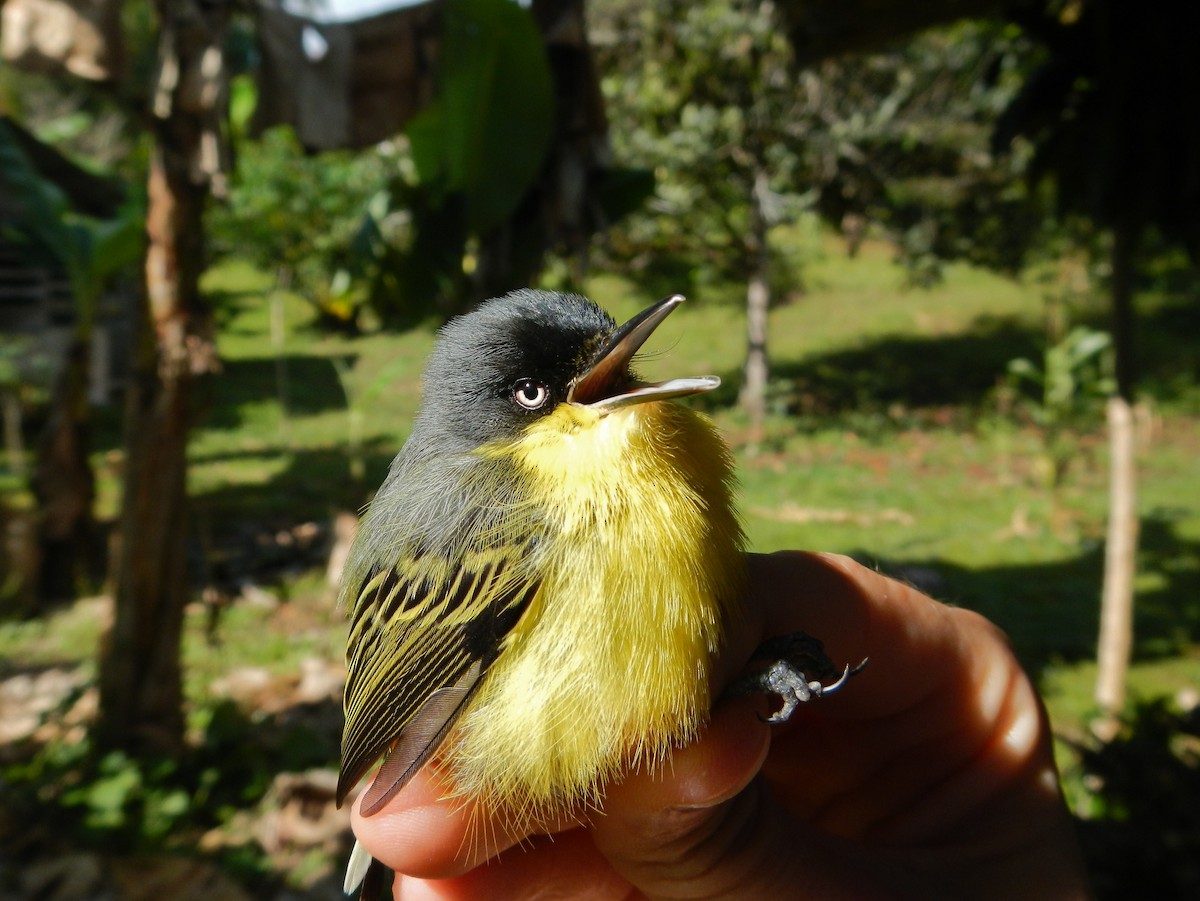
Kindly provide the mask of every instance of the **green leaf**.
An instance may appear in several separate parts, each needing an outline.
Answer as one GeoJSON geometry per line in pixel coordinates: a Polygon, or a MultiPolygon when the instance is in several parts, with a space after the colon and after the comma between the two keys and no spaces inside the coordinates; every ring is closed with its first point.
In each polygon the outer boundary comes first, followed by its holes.
{"type": "Polygon", "coordinates": [[[0,120],[0,186],[10,191],[25,214],[24,221],[30,237],[60,262],[70,277],[74,298],[82,313],[81,322],[90,321],[95,302],[105,282],[114,272],[133,263],[140,256],[144,234],[144,215],[139,203],[128,203],[114,220],[101,220],[73,214],[63,193],[50,181],[40,176],[11,137],[6,125],[0,120]]]}
{"type": "Polygon", "coordinates": [[[419,180],[425,187],[443,186],[449,183],[449,170],[447,162],[449,152],[446,146],[448,141],[442,109],[436,100],[410,120],[406,128],[413,162],[419,180]]]}
{"type": "Polygon", "coordinates": [[[6,190],[24,212],[26,225],[33,238],[53,253],[61,254],[63,247],[63,219],[68,209],[65,197],[53,184],[40,177],[12,136],[6,123],[0,120],[0,187],[6,190]]]}
{"type": "Polygon", "coordinates": [[[1067,337],[1066,342],[1069,353],[1076,365],[1081,363],[1107,349],[1111,343],[1110,336],[1105,332],[1077,326],[1067,337]]]}
{"type": "Polygon", "coordinates": [[[146,801],[142,830],[145,835],[152,838],[160,838],[170,834],[187,815],[191,807],[191,796],[183,789],[161,790],[149,795],[146,801]]]}
{"type": "Polygon", "coordinates": [[[1036,383],[1041,383],[1043,379],[1042,374],[1034,365],[1031,361],[1025,358],[1019,358],[1009,361],[1008,366],[1008,371],[1014,376],[1021,378],[1025,378],[1036,383]]]}
{"type": "Polygon", "coordinates": [[[243,135],[247,132],[251,118],[258,101],[258,90],[254,79],[248,75],[239,75],[230,80],[229,119],[231,127],[236,135],[243,135]]]}
{"type": "Polygon", "coordinates": [[[451,0],[446,7],[440,92],[434,103],[411,121],[407,130],[418,175],[426,186],[441,185],[445,195],[460,193],[465,199],[468,228],[476,234],[490,230],[511,214],[536,178],[547,153],[553,129],[554,108],[553,83],[542,39],[530,12],[509,0],[451,0]]]}

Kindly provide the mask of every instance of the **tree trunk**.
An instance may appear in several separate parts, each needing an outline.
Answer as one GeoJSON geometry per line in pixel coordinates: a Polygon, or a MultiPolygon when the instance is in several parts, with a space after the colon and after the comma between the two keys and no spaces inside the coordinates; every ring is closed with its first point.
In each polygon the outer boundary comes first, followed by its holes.
{"type": "Polygon", "coordinates": [[[89,376],[89,327],[69,344],[55,387],[51,414],[37,447],[37,459],[32,483],[39,510],[40,563],[37,590],[39,602],[71,599],[90,575],[95,535],[93,512],[95,481],[88,456],[89,444],[88,386],[89,376]]]}
{"type": "Polygon", "coordinates": [[[1098,665],[1095,698],[1105,718],[1097,727],[1103,732],[1112,732],[1116,717],[1123,707],[1133,636],[1134,586],[1138,529],[1136,502],[1136,467],[1134,397],[1133,307],[1132,303],[1133,233],[1128,226],[1118,226],[1114,231],[1112,253],[1113,338],[1115,351],[1117,391],[1107,407],[1110,442],[1110,502],[1097,659],[1098,665]]]}
{"type": "Polygon", "coordinates": [[[7,464],[11,473],[18,478],[23,478],[25,474],[25,452],[22,434],[22,411],[19,390],[15,385],[0,389],[0,404],[2,408],[4,439],[7,464]]]}
{"type": "Polygon", "coordinates": [[[765,429],[767,384],[769,377],[769,366],[767,352],[768,318],[770,299],[768,231],[764,202],[768,188],[766,174],[758,171],[755,177],[750,199],[750,219],[752,254],[752,265],[748,281],[746,309],[747,333],[747,350],[739,399],[740,405],[749,413],[751,442],[762,441],[765,429]]]}
{"type": "Polygon", "coordinates": [[[158,88],[171,96],[156,100],[155,139],[148,180],[146,291],[142,307],[139,350],[127,400],[125,431],[125,485],[112,571],[115,618],[101,657],[98,737],[102,745],[138,752],[174,752],[183,744],[184,726],[180,653],[184,606],[187,597],[186,452],[198,379],[215,368],[211,331],[211,312],[198,290],[204,255],[203,211],[210,183],[197,167],[207,126],[185,93],[190,80],[177,74],[192,71],[206,53],[220,51],[225,13],[219,7],[202,16],[199,5],[160,0],[161,57],[170,61],[158,88]]]}
{"type": "Polygon", "coordinates": [[[126,414],[125,483],[117,541],[112,560],[115,619],[101,659],[99,736],[103,745],[138,751],[148,750],[175,751],[183,740],[182,685],[179,657],[186,588],[186,539],[185,456],[191,388],[190,377],[178,373],[159,379],[153,371],[141,369],[129,386],[126,414]]]}

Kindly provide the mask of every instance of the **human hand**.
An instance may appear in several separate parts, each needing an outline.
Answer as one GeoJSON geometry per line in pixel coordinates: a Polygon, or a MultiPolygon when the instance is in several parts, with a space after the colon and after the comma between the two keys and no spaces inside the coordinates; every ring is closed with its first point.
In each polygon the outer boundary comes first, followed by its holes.
{"type": "Polygon", "coordinates": [[[657,773],[636,772],[609,787],[602,812],[589,815],[587,824],[551,823],[542,835],[511,835],[500,822],[477,823],[478,809],[443,800],[447,790],[436,768],[427,767],[381,812],[367,819],[354,812],[354,832],[372,855],[398,871],[394,895],[404,899],[519,899],[550,896],[575,899],[682,898],[1085,898],[1090,896],[1069,816],[1059,794],[1047,716],[1000,630],[975,613],[938,604],[916,590],[838,556],[785,553],[750,557],[747,616],[731,633],[717,677],[728,682],[764,638],[803,630],[821,638],[836,662],[870,657],[870,665],[835,697],[801,706],[786,725],[767,727],[758,717],[770,711],[767,698],[743,698],[717,704],[708,730],[657,773]]]}

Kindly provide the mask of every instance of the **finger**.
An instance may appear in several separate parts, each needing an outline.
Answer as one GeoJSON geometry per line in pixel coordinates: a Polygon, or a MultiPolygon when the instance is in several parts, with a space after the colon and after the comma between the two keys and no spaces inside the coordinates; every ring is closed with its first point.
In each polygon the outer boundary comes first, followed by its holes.
{"type": "Polygon", "coordinates": [[[447,801],[448,788],[434,767],[426,766],[378,813],[365,818],[360,811],[361,798],[355,800],[351,810],[351,825],[357,839],[373,857],[398,872],[409,873],[436,878],[455,875],[465,866],[454,859],[468,849],[466,838],[476,817],[474,805],[469,801],[447,801]]]}
{"type": "Polygon", "coordinates": [[[926,706],[931,700],[943,705],[952,699],[962,708],[976,710],[982,689],[989,714],[994,714],[1005,684],[1021,671],[1006,638],[998,628],[977,614],[936,602],[913,587],[897,581],[840,556],[791,552],[751,557],[749,596],[765,608],[763,637],[804,631],[822,639],[832,660],[853,665],[868,657],[870,662],[837,697],[837,703],[809,705],[805,713],[841,718],[876,719],[926,706]]]}
{"type": "MultiPolygon", "coordinates": [[[[529,838],[529,830],[511,828],[509,819],[476,799],[456,797],[448,777],[438,766],[425,766],[382,810],[368,817],[361,815],[359,798],[351,807],[351,823],[355,836],[372,856],[397,872],[428,879],[444,879],[460,875],[529,838]]],[[[541,825],[542,832],[556,832],[579,825],[575,819],[565,815],[558,821],[541,825]]]]}
{"type": "Polygon", "coordinates": [[[793,721],[772,735],[772,755],[764,764],[764,777],[786,808],[835,835],[925,843],[952,834],[965,843],[969,834],[998,835],[996,816],[1022,816],[1039,807],[1055,816],[1061,808],[1045,710],[1001,631],[977,614],[937,603],[920,592],[840,556],[789,553],[757,558],[751,561],[751,594],[766,599],[765,629],[769,635],[803,629],[822,638],[835,661],[870,658],[869,665],[836,696],[805,707],[793,721]]]}
{"type": "MultiPolygon", "coordinates": [[[[989,859],[991,897],[1012,897],[1029,861],[1068,897],[1085,882],[1057,781],[1045,711],[1001,631],[978,615],[935,602],[917,590],[836,555],[785,553],[749,557],[748,616],[735,625],[727,647],[741,660],[766,637],[805,631],[822,639],[835,662],[855,663],[870,656],[869,666],[836,695],[802,706],[792,721],[771,731],[770,749],[758,779],[735,801],[664,831],[680,846],[708,834],[736,853],[721,865],[692,852],[713,873],[734,873],[732,897],[752,897],[736,888],[741,877],[769,897],[772,872],[784,886],[793,876],[817,897],[870,897],[879,884],[899,892],[904,881],[919,894],[937,884],[981,887],[978,876],[989,859]]],[[[651,867],[622,870],[635,881],[671,870],[651,867]]]]}
{"type": "MultiPolygon", "coordinates": [[[[373,856],[407,877],[396,878],[396,896],[404,899],[536,897],[541,886],[588,886],[587,899],[627,898],[629,885],[616,874],[585,831],[577,828],[551,835],[529,837],[505,832],[501,820],[486,820],[487,812],[477,805],[446,801],[446,785],[435,769],[427,767],[379,813],[363,818],[355,804],[352,821],[355,834],[373,856]]],[[[741,792],[756,773],[768,748],[769,730],[758,718],[767,711],[760,699],[743,698],[722,705],[701,740],[676,751],[671,759],[653,772],[635,772],[608,790],[606,805],[632,801],[637,810],[659,810],[684,806],[697,809],[711,808],[741,792]]],[[[606,813],[591,815],[592,823],[604,823],[606,813]]]]}
{"type": "Polygon", "coordinates": [[[394,887],[394,897],[403,901],[478,901],[482,899],[520,899],[569,897],[575,901],[622,901],[630,896],[630,884],[616,874],[596,848],[586,830],[577,828],[552,836],[537,836],[459,877],[435,880],[398,877],[394,887]]]}
{"type": "Polygon", "coordinates": [[[660,773],[634,773],[609,790],[602,815],[593,821],[591,831],[597,847],[615,870],[637,888],[640,898],[671,898],[740,899],[796,897],[797,885],[812,889],[814,898],[870,898],[879,888],[872,874],[862,870],[860,857],[850,864],[846,844],[824,837],[783,809],[755,776],[770,747],[771,734],[746,698],[719,704],[707,729],[693,744],[675,751],[668,765],[660,773]]]}
{"type": "Polygon", "coordinates": [[[694,742],[686,746],[674,749],[665,763],[650,770],[640,769],[631,772],[607,788],[602,815],[593,819],[592,826],[601,829],[614,809],[641,809],[652,810],[668,807],[707,808],[722,803],[742,791],[757,773],[770,748],[771,730],[761,720],[768,706],[763,699],[742,697],[721,703],[715,709],[711,720],[694,742]]]}

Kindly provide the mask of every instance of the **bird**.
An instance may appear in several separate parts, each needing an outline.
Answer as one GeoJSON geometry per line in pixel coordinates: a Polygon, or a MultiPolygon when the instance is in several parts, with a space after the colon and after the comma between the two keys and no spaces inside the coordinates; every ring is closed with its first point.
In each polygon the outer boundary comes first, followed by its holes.
{"type": "MultiPolygon", "coordinates": [[[[737,619],[745,576],[745,536],[735,507],[733,456],[710,418],[675,399],[715,390],[721,379],[700,375],[647,383],[636,375],[633,359],[653,332],[685,299],[674,293],[620,325],[598,304],[578,294],[523,289],[489,300],[443,326],[424,370],[421,404],[411,431],[364,515],[344,568],[340,596],[349,614],[339,806],[378,762],[379,769],[362,793],[361,815],[378,813],[431,758],[442,762],[458,799],[470,799],[518,830],[569,812],[599,806],[606,783],[631,766],[654,768],[700,733],[714,699],[710,676],[727,627],[737,619]]],[[[798,703],[838,688],[850,670],[838,674],[817,641],[802,635],[790,644],[766,649],[794,658],[739,680],[737,691],[771,691],[785,702],[769,722],[785,718],[798,703]]],[[[346,873],[345,891],[379,892],[383,868],[357,843],[346,873]]]]}

